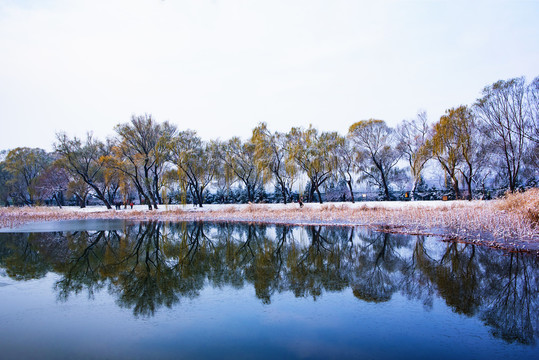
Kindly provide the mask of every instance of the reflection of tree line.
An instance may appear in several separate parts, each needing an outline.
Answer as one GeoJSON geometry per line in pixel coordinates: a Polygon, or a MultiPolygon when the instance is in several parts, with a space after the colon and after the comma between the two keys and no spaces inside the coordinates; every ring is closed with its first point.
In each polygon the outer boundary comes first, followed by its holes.
{"type": "Polygon", "coordinates": [[[516,252],[500,257],[493,250],[455,243],[438,244],[436,250],[429,249],[425,238],[366,231],[355,228],[311,226],[299,229],[287,226],[275,226],[270,232],[266,226],[221,224],[148,222],[129,227],[121,231],[2,235],[0,243],[0,264],[10,277],[21,280],[43,277],[49,270],[63,275],[56,285],[60,300],[87,289],[91,297],[96,291],[106,288],[115,295],[120,306],[133,309],[135,315],[150,316],[161,306],[170,307],[184,298],[195,298],[207,282],[216,287],[231,286],[239,289],[246,283],[253,284],[257,298],[268,304],[275,293],[290,291],[298,297],[319,297],[326,291],[341,291],[350,287],[357,298],[372,302],[388,301],[396,291],[431,307],[436,293],[456,312],[470,316],[478,316],[491,328],[494,335],[508,341],[533,343],[538,331],[538,292],[537,259],[516,252]]]}

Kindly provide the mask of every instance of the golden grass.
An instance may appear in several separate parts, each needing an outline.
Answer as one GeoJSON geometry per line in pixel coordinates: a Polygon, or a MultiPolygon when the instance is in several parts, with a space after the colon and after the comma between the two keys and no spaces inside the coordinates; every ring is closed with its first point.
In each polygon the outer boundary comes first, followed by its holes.
{"type": "Polygon", "coordinates": [[[533,188],[535,189],[530,189],[524,192],[512,193],[507,193],[504,198],[496,202],[497,207],[502,210],[520,214],[522,216],[528,219],[533,223],[539,226],[539,188],[533,188]]]}

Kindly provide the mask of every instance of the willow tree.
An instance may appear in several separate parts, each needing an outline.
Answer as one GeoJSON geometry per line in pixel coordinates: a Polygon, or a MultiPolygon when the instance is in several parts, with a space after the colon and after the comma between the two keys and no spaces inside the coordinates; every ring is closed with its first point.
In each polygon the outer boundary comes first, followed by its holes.
{"type": "Polygon", "coordinates": [[[251,141],[243,142],[239,137],[234,137],[227,142],[219,144],[218,154],[224,165],[224,172],[227,174],[232,174],[234,179],[244,184],[246,188],[249,203],[255,201],[255,191],[262,183],[263,178],[262,171],[255,165],[255,144],[251,141]]]}
{"type": "Polygon", "coordinates": [[[467,186],[468,192],[467,199],[471,201],[473,197],[472,188],[472,184],[475,180],[477,174],[483,166],[486,155],[484,136],[478,127],[477,120],[470,108],[465,106],[461,106],[454,110],[458,124],[458,137],[460,144],[460,151],[462,158],[461,164],[458,169],[467,186]]]}
{"type": "Polygon", "coordinates": [[[173,162],[178,166],[178,171],[180,178],[184,180],[192,191],[192,192],[200,208],[203,206],[203,194],[205,189],[212,181],[217,173],[219,164],[219,159],[216,149],[216,144],[203,142],[201,138],[197,135],[195,131],[187,130],[179,133],[175,138],[173,142],[172,153],[173,162]]]}
{"type": "Polygon", "coordinates": [[[468,187],[468,199],[472,199],[472,181],[478,169],[479,154],[480,148],[477,143],[478,137],[475,124],[474,116],[468,107],[464,106],[457,107],[446,110],[446,114],[441,117],[439,122],[434,123],[432,137],[427,142],[427,147],[432,150],[432,155],[436,158],[447,175],[450,179],[456,198],[460,198],[458,174],[462,175],[468,187]]]}
{"type": "Polygon", "coordinates": [[[431,153],[425,145],[428,139],[429,127],[426,114],[425,112],[420,112],[417,117],[411,120],[404,120],[397,126],[397,135],[398,143],[397,147],[402,153],[408,162],[413,182],[411,194],[411,200],[415,200],[415,193],[418,185],[421,180],[421,174],[428,160],[432,157],[431,153]]]}
{"type": "Polygon", "coordinates": [[[11,175],[5,183],[10,190],[10,197],[22,204],[29,205],[33,205],[35,201],[36,191],[36,182],[40,173],[50,164],[51,159],[44,149],[36,148],[19,147],[9,151],[4,161],[4,169],[11,175]]]}
{"type": "Polygon", "coordinates": [[[287,199],[291,194],[291,189],[296,177],[297,171],[297,167],[294,161],[290,161],[287,157],[286,149],[287,145],[287,139],[286,134],[276,132],[272,134],[268,129],[266,123],[260,123],[253,131],[251,142],[255,145],[254,160],[255,164],[262,172],[264,178],[264,182],[269,182],[272,178],[280,189],[284,204],[287,204],[287,199]]]}
{"type": "Polygon", "coordinates": [[[500,160],[499,164],[507,181],[511,192],[515,191],[519,183],[519,177],[523,159],[526,149],[527,134],[531,131],[531,124],[526,104],[526,92],[525,79],[521,77],[505,81],[501,80],[484,88],[482,92],[483,97],[477,100],[475,107],[476,112],[484,127],[484,133],[495,151],[493,158],[500,160]]]}
{"type": "MultiPolygon", "coordinates": [[[[111,209],[110,201],[106,195],[109,184],[105,175],[106,169],[106,160],[110,153],[110,144],[96,140],[91,133],[88,133],[84,142],[80,139],[76,137],[70,138],[64,133],[56,133],[57,142],[54,145],[57,154],[60,156],[58,161],[70,174],[74,178],[73,182],[78,183],[79,179],[90,187],[93,191],[96,197],[109,209],[111,209]]],[[[85,201],[80,201],[81,207],[85,207],[85,201]]],[[[82,188],[80,184],[77,184],[76,188],[82,188]]]]}
{"type": "Polygon", "coordinates": [[[311,185],[308,197],[308,201],[313,201],[315,191],[317,193],[319,202],[323,203],[322,197],[320,191],[320,186],[331,177],[332,173],[337,168],[338,158],[335,151],[339,137],[336,132],[323,132],[319,134],[317,130],[310,125],[308,129],[296,128],[292,128],[288,134],[287,151],[289,159],[295,161],[297,165],[308,177],[311,185]]]}
{"type": "Polygon", "coordinates": [[[348,138],[339,136],[337,140],[335,151],[337,158],[337,170],[340,177],[344,179],[348,186],[350,193],[352,203],[355,202],[352,183],[353,183],[353,176],[359,171],[360,171],[364,164],[364,152],[356,152],[348,138]]]}
{"type": "Polygon", "coordinates": [[[385,200],[390,200],[391,196],[389,186],[396,173],[394,169],[402,154],[396,147],[396,141],[394,131],[382,120],[371,119],[354,123],[349,129],[348,136],[356,148],[358,152],[364,151],[370,167],[364,167],[362,170],[366,177],[378,185],[383,192],[385,200]]]}
{"type": "Polygon", "coordinates": [[[173,139],[176,133],[176,127],[168,122],[158,123],[149,115],[133,116],[129,123],[120,124],[115,127],[118,137],[113,150],[113,156],[109,157],[109,166],[119,171],[127,177],[133,184],[150,209],[158,209],[158,203],[162,203],[159,192],[161,185],[161,177],[165,170],[167,162],[170,157],[170,150],[173,139]]]}
{"type": "Polygon", "coordinates": [[[74,196],[77,200],[79,204],[80,208],[85,208],[86,206],[87,199],[90,193],[90,189],[89,185],[85,182],[80,178],[75,178],[70,181],[67,186],[67,196],[72,197],[74,196]]]}

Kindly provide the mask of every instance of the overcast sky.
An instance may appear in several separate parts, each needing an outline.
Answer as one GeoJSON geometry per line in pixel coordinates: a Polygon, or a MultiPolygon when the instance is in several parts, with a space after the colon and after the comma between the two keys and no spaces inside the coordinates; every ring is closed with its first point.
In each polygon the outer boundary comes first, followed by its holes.
{"type": "Polygon", "coordinates": [[[159,121],[169,120],[181,129],[194,129],[205,139],[227,139],[235,135],[248,138],[253,127],[264,120],[272,130],[287,131],[292,127],[313,125],[322,130],[335,130],[344,135],[353,122],[371,118],[383,119],[393,127],[403,119],[413,118],[420,109],[426,110],[431,122],[436,121],[447,108],[474,103],[483,87],[501,79],[525,76],[529,82],[539,74],[539,1],[407,1],[271,0],[265,1],[205,0],[0,0],[0,150],[21,146],[51,148],[58,131],[81,137],[89,130],[102,139],[114,133],[114,125],[128,121],[133,114],[151,114],[159,121]]]}

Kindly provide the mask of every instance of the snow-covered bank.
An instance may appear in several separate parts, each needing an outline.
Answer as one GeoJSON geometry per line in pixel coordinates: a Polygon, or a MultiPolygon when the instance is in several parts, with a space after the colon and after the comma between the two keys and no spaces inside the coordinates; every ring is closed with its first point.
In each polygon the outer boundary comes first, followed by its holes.
{"type": "Polygon", "coordinates": [[[307,204],[301,209],[297,203],[286,204],[205,205],[201,208],[190,205],[160,205],[158,210],[148,210],[147,206],[136,205],[132,210],[129,206],[120,210],[108,210],[103,206],[89,207],[82,209],[76,207],[50,208],[41,207],[9,208],[0,209],[0,227],[12,227],[25,222],[71,219],[127,219],[139,221],[153,220],[168,221],[228,221],[306,225],[313,224],[319,225],[370,226],[390,231],[418,234],[438,234],[452,239],[513,250],[539,250],[539,234],[536,223],[530,220],[520,212],[503,210],[495,201],[418,201],[416,202],[375,202],[307,204]]]}
{"type": "MultiPolygon", "coordinates": [[[[465,206],[472,207],[481,206],[487,202],[479,200],[469,201],[434,201],[361,201],[353,203],[349,202],[333,202],[321,204],[317,203],[305,203],[303,208],[308,209],[318,209],[329,206],[344,207],[351,209],[364,208],[364,207],[371,208],[397,209],[426,207],[431,208],[450,208],[458,204],[458,206],[465,206]]],[[[241,210],[254,207],[263,209],[280,210],[299,208],[298,203],[283,204],[206,204],[202,207],[194,206],[192,204],[184,205],[159,205],[157,211],[173,211],[177,210],[188,211],[220,211],[232,209],[241,210]]],[[[69,211],[84,212],[93,212],[110,211],[104,206],[89,206],[83,209],[73,206],[64,206],[62,209],[69,211]]],[[[130,210],[143,211],[148,210],[148,206],[144,205],[134,205],[132,210],[129,204],[126,209],[123,205],[119,211],[130,210]]]]}
{"type": "MultiPolygon", "coordinates": [[[[255,209],[260,210],[291,210],[300,208],[298,203],[283,204],[204,204],[202,208],[191,204],[185,205],[159,205],[157,210],[149,210],[147,205],[134,205],[132,210],[129,204],[126,209],[123,205],[120,210],[109,210],[104,206],[89,206],[85,208],[75,207],[69,206],[55,209],[65,212],[91,213],[108,212],[125,212],[140,211],[149,213],[173,211],[198,212],[234,211],[244,211],[248,208],[250,212],[255,209]]],[[[371,209],[410,209],[423,208],[438,209],[442,208],[449,209],[456,206],[463,207],[476,207],[484,206],[488,202],[477,200],[472,201],[379,201],[357,202],[353,203],[349,202],[334,202],[321,204],[317,203],[305,203],[303,209],[318,210],[332,207],[342,209],[362,209],[366,208],[371,209]]]]}

